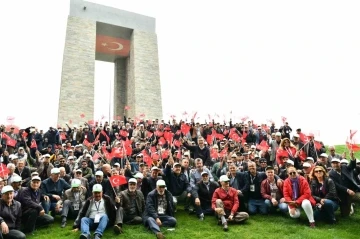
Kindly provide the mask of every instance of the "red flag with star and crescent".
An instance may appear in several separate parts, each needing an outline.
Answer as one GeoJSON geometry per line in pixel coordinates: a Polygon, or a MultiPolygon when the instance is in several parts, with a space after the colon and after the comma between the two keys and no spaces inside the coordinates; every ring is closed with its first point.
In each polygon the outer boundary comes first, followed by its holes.
{"type": "Polygon", "coordinates": [[[114,187],[120,186],[128,183],[127,182],[127,181],[125,176],[119,175],[113,175],[115,176],[111,176],[109,179],[110,182],[113,188],[114,187]]]}
{"type": "Polygon", "coordinates": [[[130,40],[102,35],[97,34],[99,35],[96,35],[96,52],[106,54],[113,55],[128,56],[130,51],[130,40]]]}

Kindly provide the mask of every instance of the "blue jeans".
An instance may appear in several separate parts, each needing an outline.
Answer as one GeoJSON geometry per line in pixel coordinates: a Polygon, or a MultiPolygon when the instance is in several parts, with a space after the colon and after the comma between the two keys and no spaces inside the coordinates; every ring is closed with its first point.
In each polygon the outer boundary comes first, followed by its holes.
{"type": "Polygon", "coordinates": [[[259,209],[260,214],[267,214],[268,212],[267,207],[263,199],[249,199],[248,204],[248,210],[249,214],[256,214],[258,211],[259,209]]]}
{"type": "Polygon", "coordinates": [[[278,203],[277,207],[276,205],[275,207],[269,199],[267,199],[266,198],[265,203],[269,212],[275,212],[278,207],[279,209],[282,213],[288,213],[288,205],[285,203],[278,203]]]}
{"type": "Polygon", "coordinates": [[[323,219],[334,220],[335,218],[335,212],[339,207],[338,203],[329,199],[325,199],[324,203],[321,208],[321,209],[316,208],[316,210],[314,210],[314,219],[317,220],[325,220],[323,219]]]}
{"type": "MultiPolygon", "coordinates": [[[[163,216],[159,216],[160,221],[161,219],[162,225],[162,226],[169,227],[175,227],[175,226],[177,222],[175,218],[170,216],[165,215],[163,216]]],[[[145,225],[145,226],[149,226],[150,230],[156,234],[156,233],[160,232],[160,228],[157,224],[155,219],[151,217],[150,217],[146,220],[145,225]]]]}
{"type": "MultiPolygon", "coordinates": [[[[55,216],[55,210],[56,204],[57,203],[44,201],[41,203],[43,208],[44,208],[45,214],[48,214],[49,212],[53,212],[55,216]]],[[[61,214],[62,209],[60,209],[60,211],[56,214],[61,214]]]]}
{"type": "Polygon", "coordinates": [[[98,235],[102,236],[108,224],[109,220],[108,216],[105,214],[101,216],[99,223],[94,223],[94,219],[85,217],[84,216],[81,220],[81,233],[86,235],[90,235],[90,229],[96,227],[94,234],[98,234],[98,235]]]}

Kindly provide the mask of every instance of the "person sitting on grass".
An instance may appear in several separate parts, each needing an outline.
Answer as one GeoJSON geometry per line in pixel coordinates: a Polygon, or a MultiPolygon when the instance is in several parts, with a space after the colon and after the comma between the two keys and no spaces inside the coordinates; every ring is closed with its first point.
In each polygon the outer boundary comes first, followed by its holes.
{"type": "Polygon", "coordinates": [[[156,182],[156,189],[152,190],[148,195],[146,201],[145,211],[143,217],[143,221],[144,225],[150,229],[155,234],[158,239],[164,239],[165,237],[161,231],[159,226],[175,227],[177,222],[174,216],[174,209],[173,196],[169,191],[165,189],[166,185],[164,180],[161,179],[156,182]]]}
{"type": "Polygon", "coordinates": [[[312,195],[316,202],[316,209],[314,213],[314,216],[316,220],[320,219],[324,219],[328,220],[332,224],[336,223],[335,214],[334,212],[339,208],[338,202],[338,198],[334,181],[328,177],[327,173],[323,166],[316,166],[313,170],[311,174],[312,181],[311,182],[311,189],[312,195]]]}
{"type": "Polygon", "coordinates": [[[103,188],[101,184],[95,184],[92,189],[93,196],[87,199],[75,222],[73,227],[75,232],[81,228],[81,232],[80,239],[90,239],[90,229],[96,228],[94,235],[94,239],[100,239],[108,225],[113,225],[115,221],[115,215],[116,209],[114,203],[109,196],[103,194],[103,188]]]}
{"type": "Polygon", "coordinates": [[[216,189],[213,195],[212,200],[212,208],[216,214],[219,219],[218,224],[223,225],[223,230],[228,232],[228,221],[238,223],[247,220],[249,217],[248,213],[244,212],[237,212],[239,206],[239,202],[237,190],[233,188],[229,185],[230,180],[227,175],[222,175],[220,178],[221,187],[216,189]]]}
{"type": "Polygon", "coordinates": [[[283,194],[284,194],[285,201],[288,205],[290,217],[295,218],[300,218],[300,206],[304,210],[307,217],[309,221],[311,229],[315,227],[315,222],[313,212],[313,207],[316,203],[314,199],[311,195],[310,187],[306,180],[303,176],[298,175],[296,168],[292,166],[287,168],[287,172],[289,176],[284,182],[283,194]]]}

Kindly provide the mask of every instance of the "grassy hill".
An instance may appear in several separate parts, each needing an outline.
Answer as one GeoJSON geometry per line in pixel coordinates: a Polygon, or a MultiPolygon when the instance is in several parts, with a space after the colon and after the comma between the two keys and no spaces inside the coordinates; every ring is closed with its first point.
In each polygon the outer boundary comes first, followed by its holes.
{"type": "MultiPolygon", "coordinates": [[[[195,215],[189,215],[181,209],[176,213],[178,224],[174,231],[168,231],[163,228],[164,233],[168,239],[203,238],[211,239],[230,238],[239,238],[256,239],[260,238],[267,239],[275,238],[280,239],[286,238],[299,239],[311,238],[312,239],[331,239],[344,238],[355,239],[359,238],[360,230],[358,226],[360,222],[360,204],[355,209],[355,215],[345,219],[340,218],[339,211],[336,213],[338,221],[336,225],[329,225],[322,222],[316,222],[316,229],[310,229],[305,214],[302,212],[300,219],[292,219],[288,216],[284,216],[279,214],[264,216],[256,215],[251,217],[246,223],[239,225],[229,225],[229,232],[223,232],[222,227],[217,225],[215,217],[206,217],[204,221],[199,221],[195,215]]],[[[31,239],[66,238],[75,239],[79,238],[80,233],[71,231],[72,222],[70,220],[67,227],[63,229],[60,228],[60,219],[58,215],[54,224],[47,228],[37,230],[34,236],[27,236],[31,239]]],[[[146,230],[144,226],[140,225],[136,226],[130,226],[124,225],[124,234],[120,235],[119,238],[136,239],[154,239],[155,235],[146,230]]],[[[111,229],[108,229],[102,238],[116,238],[111,229]]],[[[345,145],[336,146],[337,153],[348,152],[345,145]]],[[[360,158],[360,153],[357,153],[355,157],[360,158]]]]}

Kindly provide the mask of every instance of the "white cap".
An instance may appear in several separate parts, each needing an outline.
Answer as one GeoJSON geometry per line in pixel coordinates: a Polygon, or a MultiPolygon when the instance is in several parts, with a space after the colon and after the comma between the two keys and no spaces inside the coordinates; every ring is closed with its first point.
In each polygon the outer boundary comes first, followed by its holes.
{"type": "Polygon", "coordinates": [[[129,183],[137,183],[137,180],[134,178],[130,178],[128,182],[129,183]]]}
{"type": "Polygon", "coordinates": [[[208,175],[209,173],[206,171],[203,171],[201,174],[202,177],[205,173],[206,174],[208,175]]]}
{"type": "Polygon", "coordinates": [[[87,158],[91,158],[92,156],[90,154],[86,154],[85,158],[86,157],[87,158]]]}
{"type": "Polygon", "coordinates": [[[35,176],[31,178],[31,181],[35,181],[36,180],[41,181],[41,178],[39,176],[35,176]]]}
{"type": "Polygon", "coordinates": [[[185,156],[190,156],[190,153],[189,152],[185,152],[184,155],[185,156]]]}
{"type": "Polygon", "coordinates": [[[161,180],[159,180],[156,182],[156,186],[166,186],[166,185],[165,181],[160,179],[161,180]]]}
{"type": "Polygon", "coordinates": [[[360,160],[358,159],[356,159],[356,164],[360,163],[360,160]]]}
{"type": "Polygon", "coordinates": [[[51,156],[49,154],[45,154],[44,157],[46,157],[50,158],[51,156]]]}
{"type": "Polygon", "coordinates": [[[81,185],[81,181],[78,179],[73,179],[71,182],[71,187],[79,187],[81,185]]]}
{"type": "Polygon", "coordinates": [[[339,162],[342,164],[344,163],[349,164],[348,160],[347,159],[343,159],[339,162]]]}
{"type": "Polygon", "coordinates": [[[219,180],[221,182],[226,182],[230,181],[230,180],[227,175],[222,175],[219,180]]]}
{"type": "Polygon", "coordinates": [[[281,136],[281,133],[280,132],[276,132],[275,136],[281,136]]]}
{"type": "Polygon", "coordinates": [[[303,165],[304,168],[309,167],[310,167],[312,166],[308,163],[306,161],[303,165]]]}
{"type": "Polygon", "coordinates": [[[101,184],[96,184],[93,186],[93,190],[91,191],[96,192],[102,192],[103,190],[103,188],[101,184]]]}
{"type": "Polygon", "coordinates": [[[237,157],[236,153],[235,153],[230,156],[232,157],[237,157]]]}
{"type": "Polygon", "coordinates": [[[285,162],[288,164],[294,165],[294,162],[291,160],[289,159],[285,162]]]}
{"type": "Polygon", "coordinates": [[[6,186],[4,186],[1,191],[1,194],[8,193],[6,192],[14,191],[13,187],[8,185],[6,186]]]}
{"type": "Polygon", "coordinates": [[[256,146],[255,145],[251,145],[252,150],[253,149],[256,149],[256,146]]]}
{"type": "Polygon", "coordinates": [[[11,183],[16,182],[18,183],[22,181],[22,178],[19,176],[13,176],[11,179],[11,183]]]}
{"type": "Polygon", "coordinates": [[[323,153],[319,156],[322,157],[328,158],[328,155],[325,153],[323,153]]]}
{"type": "Polygon", "coordinates": [[[299,134],[295,134],[297,133],[293,134],[293,137],[299,138],[299,134]]]}
{"type": "Polygon", "coordinates": [[[115,163],[114,166],[116,166],[120,167],[120,164],[119,163],[115,163]]]}
{"type": "Polygon", "coordinates": [[[95,176],[104,176],[104,173],[101,171],[96,171],[95,176]]]}
{"type": "Polygon", "coordinates": [[[336,162],[340,163],[340,160],[338,158],[334,158],[330,161],[332,162],[336,162]]]}
{"type": "Polygon", "coordinates": [[[160,170],[157,166],[153,166],[151,169],[151,171],[156,170],[160,170]]]}
{"type": "Polygon", "coordinates": [[[311,157],[308,157],[307,156],[306,161],[311,160],[313,163],[314,161],[315,160],[311,157]]]}
{"type": "Polygon", "coordinates": [[[139,172],[135,174],[134,177],[137,178],[143,179],[143,174],[139,172]]]}
{"type": "Polygon", "coordinates": [[[51,170],[51,174],[59,174],[60,173],[60,169],[58,168],[54,168],[52,169],[51,170]]]}

